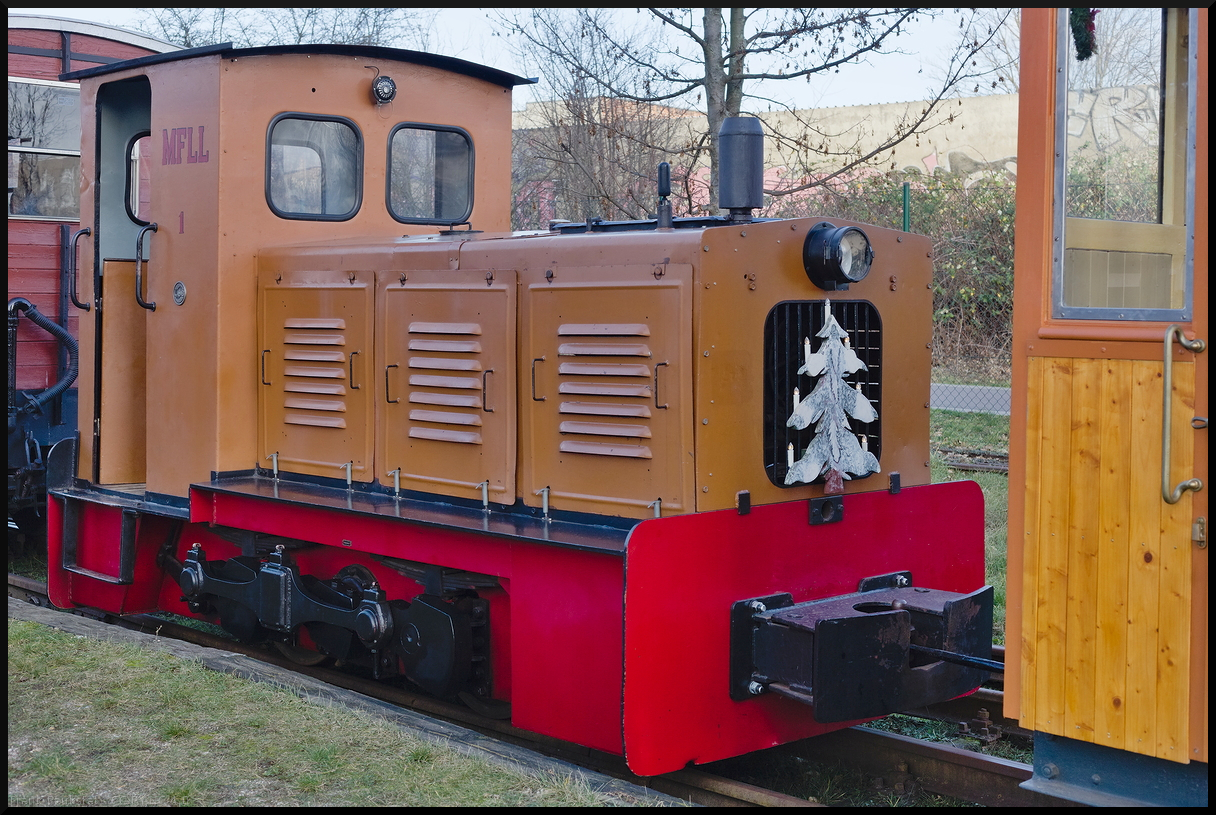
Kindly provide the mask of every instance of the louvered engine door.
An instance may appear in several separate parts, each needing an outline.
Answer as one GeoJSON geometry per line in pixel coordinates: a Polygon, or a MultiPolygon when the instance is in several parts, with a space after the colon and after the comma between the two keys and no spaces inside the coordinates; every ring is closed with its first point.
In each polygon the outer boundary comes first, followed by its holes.
{"type": "Polygon", "coordinates": [[[471,499],[481,498],[480,486],[485,483],[490,501],[509,505],[515,502],[516,398],[516,274],[512,271],[444,271],[381,272],[377,296],[380,333],[377,364],[378,410],[378,477],[385,486],[395,486],[393,471],[399,470],[401,488],[471,499]]]}
{"type": "Polygon", "coordinates": [[[369,272],[281,271],[260,279],[259,446],[262,467],[276,454],[280,470],[345,480],[348,463],[353,481],[372,480],[372,403],[374,387],[371,375],[373,274],[369,272]]]}
{"type": "Polygon", "coordinates": [[[522,421],[521,469],[523,499],[530,505],[541,505],[546,487],[552,508],[630,517],[652,516],[657,500],[663,514],[691,511],[693,504],[691,361],[691,266],[668,264],[657,277],[653,265],[557,269],[553,280],[541,278],[525,286],[521,323],[528,334],[521,345],[528,353],[520,361],[522,421]]]}

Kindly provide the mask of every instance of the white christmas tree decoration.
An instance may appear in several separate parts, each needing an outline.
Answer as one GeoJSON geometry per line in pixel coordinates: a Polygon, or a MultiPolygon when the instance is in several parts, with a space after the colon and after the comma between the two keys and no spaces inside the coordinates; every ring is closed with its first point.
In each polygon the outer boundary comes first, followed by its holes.
{"type": "Polygon", "coordinates": [[[815,422],[815,435],[800,459],[795,463],[793,445],[787,450],[788,469],[785,484],[810,483],[821,476],[825,477],[825,494],[843,493],[843,480],[851,480],[850,474],[862,476],[881,471],[876,457],[869,452],[865,436],[855,436],[849,422],[848,416],[866,424],[877,418],[877,413],[861,391],[860,382],[852,389],[843,380],[847,375],[867,368],[850,346],[848,335],[831,314],[829,302],[825,300],[824,326],[815,336],[823,338],[817,353],[811,354],[809,337],[804,339],[804,364],[797,373],[820,378],[806,399],[800,399],[799,389],[794,389],[794,409],[786,425],[801,430],[815,422]]]}

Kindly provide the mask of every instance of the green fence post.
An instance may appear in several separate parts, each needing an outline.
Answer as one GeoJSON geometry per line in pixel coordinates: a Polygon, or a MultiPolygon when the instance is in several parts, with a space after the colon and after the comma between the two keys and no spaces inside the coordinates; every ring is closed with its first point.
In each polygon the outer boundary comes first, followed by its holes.
{"type": "Polygon", "coordinates": [[[904,181],[902,187],[903,232],[910,232],[910,182],[904,181]]]}

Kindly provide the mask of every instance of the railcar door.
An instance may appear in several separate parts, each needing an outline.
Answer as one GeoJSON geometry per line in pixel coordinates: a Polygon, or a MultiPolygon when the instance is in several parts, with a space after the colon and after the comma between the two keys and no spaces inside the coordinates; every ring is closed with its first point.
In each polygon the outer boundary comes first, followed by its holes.
{"type": "MultiPolygon", "coordinates": [[[[1207,461],[1208,369],[1207,10],[1127,9],[1148,48],[1129,74],[1116,76],[1077,55],[1086,26],[1069,26],[1069,9],[1025,9],[1022,13],[1022,39],[1010,514],[1008,660],[1023,667],[1006,675],[1006,712],[1034,730],[1097,746],[1181,763],[1207,760],[1207,461]]],[[[1098,25],[1097,52],[1111,47],[1098,25]]]]}

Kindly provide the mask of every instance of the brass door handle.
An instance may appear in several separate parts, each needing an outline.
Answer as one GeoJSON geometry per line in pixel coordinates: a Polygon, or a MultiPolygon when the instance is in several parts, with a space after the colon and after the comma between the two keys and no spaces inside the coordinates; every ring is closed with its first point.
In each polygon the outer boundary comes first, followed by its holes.
{"type": "Polygon", "coordinates": [[[1202,490],[1203,484],[1200,478],[1191,478],[1180,483],[1171,490],[1170,485],[1171,433],[1172,350],[1172,343],[1175,337],[1186,350],[1198,353],[1205,351],[1206,343],[1201,339],[1189,340],[1183,335],[1182,330],[1176,323],[1167,328],[1164,339],[1163,386],[1162,480],[1161,491],[1163,500],[1171,505],[1177,503],[1185,492],[1202,490]]]}

